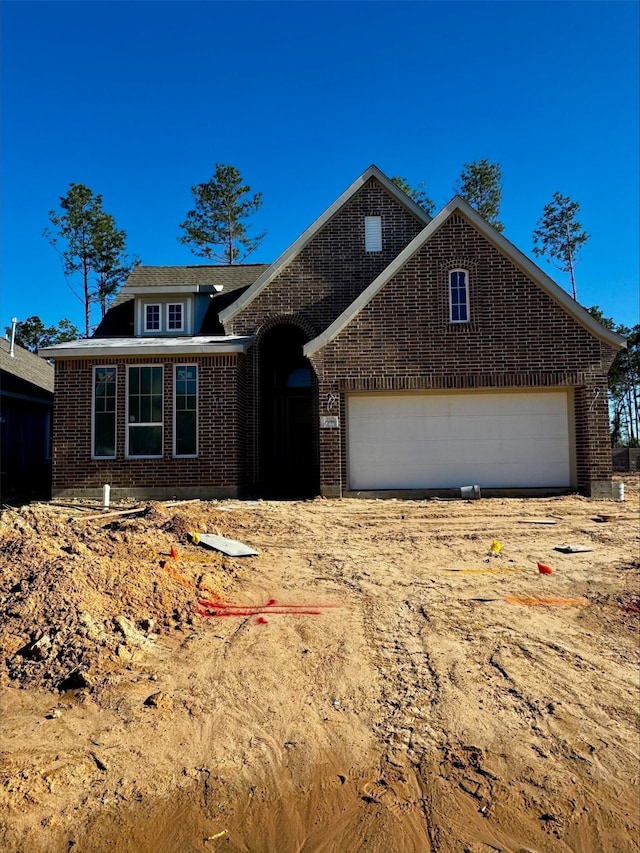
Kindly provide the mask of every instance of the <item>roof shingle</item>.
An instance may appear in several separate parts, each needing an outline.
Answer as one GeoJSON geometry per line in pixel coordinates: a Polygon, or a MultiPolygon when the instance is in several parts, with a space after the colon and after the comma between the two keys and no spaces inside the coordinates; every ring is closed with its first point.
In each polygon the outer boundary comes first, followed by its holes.
{"type": "Polygon", "coordinates": [[[130,274],[113,303],[114,307],[133,297],[128,291],[132,288],[145,287],[195,286],[202,285],[222,285],[225,294],[254,283],[264,271],[269,268],[270,264],[235,264],[231,265],[152,266],[138,266],[130,274]]]}
{"type": "Polygon", "coordinates": [[[53,393],[54,389],[54,367],[44,359],[17,345],[14,346],[14,357],[10,357],[10,342],[4,339],[0,339],[0,369],[5,372],[48,392],[53,393]]]}

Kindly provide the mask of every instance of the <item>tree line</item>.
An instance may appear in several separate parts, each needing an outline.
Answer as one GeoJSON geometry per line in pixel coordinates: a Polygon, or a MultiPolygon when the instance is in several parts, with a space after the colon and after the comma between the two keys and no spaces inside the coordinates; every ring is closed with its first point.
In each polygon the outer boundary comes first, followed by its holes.
{"type": "MultiPolygon", "coordinates": [[[[114,217],[104,210],[102,197],[83,184],[71,183],[67,194],[59,199],[59,210],[49,211],[50,226],[42,234],[61,255],[65,279],[84,307],[84,337],[91,334],[91,307],[97,304],[102,318],[123,282],[140,260],[127,252],[125,231],[117,227],[114,217]]],[[[252,236],[248,228],[249,221],[262,205],[262,193],[253,193],[235,166],[218,163],[210,180],[191,186],[192,207],[179,227],[182,233],[176,238],[195,254],[212,262],[231,265],[243,262],[263,242],[266,232],[252,236]]],[[[604,325],[627,338],[627,349],[618,353],[609,378],[612,419],[612,440],[636,446],[640,443],[640,425],[638,405],[640,386],[639,344],[640,324],[632,329],[618,325],[610,318],[604,318],[598,307],[587,309],[604,325]]],[[[544,258],[570,277],[571,295],[577,300],[576,269],[581,250],[589,238],[578,219],[579,203],[556,191],[545,207],[532,235],[534,255],[544,258]]],[[[500,233],[505,229],[499,217],[502,194],[502,172],[500,164],[483,159],[464,164],[454,190],[500,233]]],[[[51,344],[79,338],[79,330],[66,318],[55,326],[45,327],[39,317],[33,316],[17,324],[15,342],[33,351],[51,344]]],[[[390,180],[432,217],[437,206],[429,196],[424,181],[413,187],[404,177],[396,175],[390,180]]]]}

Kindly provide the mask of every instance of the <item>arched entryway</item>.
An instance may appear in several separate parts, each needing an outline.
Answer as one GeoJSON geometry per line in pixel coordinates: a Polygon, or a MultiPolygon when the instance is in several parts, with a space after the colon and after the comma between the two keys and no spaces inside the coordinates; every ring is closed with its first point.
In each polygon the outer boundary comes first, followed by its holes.
{"type": "Polygon", "coordinates": [[[293,325],[283,324],[272,328],[263,335],[259,344],[260,374],[260,491],[266,497],[308,497],[317,494],[319,490],[318,437],[315,409],[315,374],[308,359],[303,355],[302,348],[309,338],[301,329],[293,325]]]}

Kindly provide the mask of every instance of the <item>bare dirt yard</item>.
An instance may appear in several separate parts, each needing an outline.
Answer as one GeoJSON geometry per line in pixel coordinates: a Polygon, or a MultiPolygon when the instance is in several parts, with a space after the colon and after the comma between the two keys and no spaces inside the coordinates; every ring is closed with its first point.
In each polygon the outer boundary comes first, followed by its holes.
{"type": "Polygon", "coordinates": [[[196,502],[147,504],[128,514],[106,515],[98,506],[41,504],[3,511],[0,520],[0,671],[1,705],[0,850],[10,853],[338,853],[639,851],[640,547],[637,478],[627,478],[625,502],[571,496],[552,499],[484,499],[472,501],[322,500],[303,502],[196,502]],[[255,547],[259,556],[231,558],[192,542],[192,531],[221,534],[255,547]]]}

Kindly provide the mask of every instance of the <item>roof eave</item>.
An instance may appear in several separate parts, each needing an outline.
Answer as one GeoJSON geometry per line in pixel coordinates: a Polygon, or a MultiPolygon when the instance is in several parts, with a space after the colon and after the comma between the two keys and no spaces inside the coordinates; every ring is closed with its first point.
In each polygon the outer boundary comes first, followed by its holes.
{"type": "Polygon", "coordinates": [[[109,358],[127,356],[161,356],[215,354],[231,354],[246,353],[255,340],[251,335],[226,339],[214,340],[209,337],[185,340],[179,338],[161,339],[151,342],[146,339],[144,345],[129,342],[115,343],[113,339],[91,339],[81,346],[70,346],[66,344],[59,344],[40,349],[38,355],[47,359],[89,358],[98,357],[109,358]]]}

